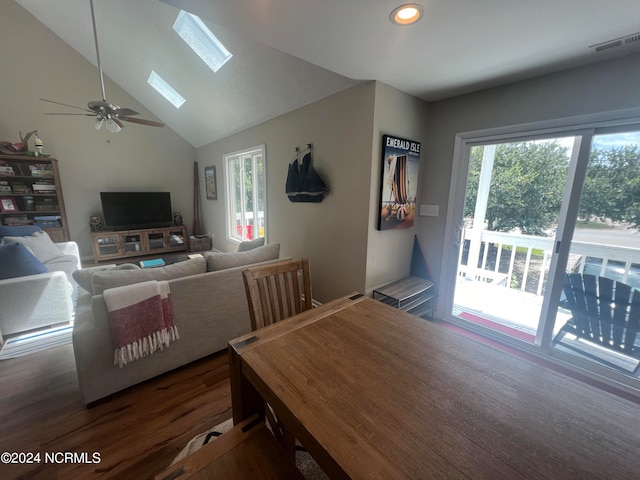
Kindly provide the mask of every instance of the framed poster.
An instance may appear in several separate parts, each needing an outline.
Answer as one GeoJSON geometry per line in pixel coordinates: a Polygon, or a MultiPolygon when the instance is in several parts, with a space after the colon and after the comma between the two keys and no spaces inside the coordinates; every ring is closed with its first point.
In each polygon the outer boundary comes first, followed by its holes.
{"type": "Polygon", "coordinates": [[[216,167],[214,166],[205,167],[205,182],[206,198],[209,199],[217,200],[217,190],[216,167]]]}
{"type": "Polygon", "coordinates": [[[413,227],[416,208],[416,195],[421,144],[418,142],[390,135],[382,135],[382,158],[380,188],[380,200],[377,230],[387,230],[413,227]]]}
{"type": "Polygon", "coordinates": [[[0,197],[0,211],[5,212],[15,212],[19,211],[15,200],[13,197],[0,197]]]}

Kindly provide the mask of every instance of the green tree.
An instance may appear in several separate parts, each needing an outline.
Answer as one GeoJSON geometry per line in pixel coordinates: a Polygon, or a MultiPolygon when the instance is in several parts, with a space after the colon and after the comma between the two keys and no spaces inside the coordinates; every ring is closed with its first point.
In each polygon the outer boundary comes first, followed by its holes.
{"type": "Polygon", "coordinates": [[[615,222],[624,222],[637,227],[640,223],[640,145],[625,145],[618,148],[592,150],[587,171],[580,204],[579,215],[586,221],[596,218],[602,220],[609,219],[615,222]]]}
{"type": "MultiPolygon", "coordinates": [[[[495,156],[486,216],[489,230],[498,231],[510,231],[517,228],[524,234],[542,235],[557,222],[569,162],[567,148],[554,141],[548,142],[522,142],[497,145],[495,156]]],[[[465,217],[472,218],[474,211],[484,147],[473,147],[471,154],[468,185],[465,204],[465,217]]]]}

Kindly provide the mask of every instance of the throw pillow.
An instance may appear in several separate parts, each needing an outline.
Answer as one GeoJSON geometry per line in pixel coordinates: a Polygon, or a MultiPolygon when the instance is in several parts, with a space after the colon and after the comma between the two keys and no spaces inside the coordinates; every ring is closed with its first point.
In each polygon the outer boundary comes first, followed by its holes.
{"type": "Polygon", "coordinates": [[[64,253],[54,243],[46,232],[42,231],[38,231],[28,236],[16,236],[18,237],[6,236],[3,238],[4,243],[21,243],[26,247],[43,263],[44,263],[55,258],[63,257],[64,253]]]}
{"type": "Polygon", "coordinates": [[[42,231],[41,227],[31,225],[19,226],[10,226],[0,225],[0,239],[6,236],[15,237],[25,236],[29,236],[37,232],[42,231]]]}
{"type": "Polygon", "coordinates": [[[243,252],[233,253],[204,252],[207,266],[207,271],[214,271],[227,269],[277,259],[279,258],[280,243],[274,243],[243,252]]]}
{"type": "Polygon", "coordinates": [[[82,288],[92,294],[93,294],[92,281],[93,274],[107,270],[136,270],[141,268],[136,265],[131,263],[124,263],[126,264],[114,265],[115,264],[93,267],[74,271],[72,275],[77,284],[82,288]]]}
{"type": "Polygon", "coordinates": [[[206,262],[204,258],[196,258],[163,267],[149,268],[133,270],[118,270],[114,269],[101,271],[96,273],[92,276],[92,286],[94,295],[101,295],[106,289],[153,280],[169,280],[198,274],[206,272],[206,262]]]}
{"type": "Polygon", "coordinates": [[[251,250],[255,248],[260,247],[264,245],[265,241],[264,237],[260,237],[252,240],[246,241],[241,242],[238,246],[237,252],[242,252],[251,250]]]}
{"type": "Polygon", "coordinates": [[[6,279],[31,275],[48,272],[48,269],[23,245],[16,242],[11,244],[0,244],[0,279],[6,279]]]}

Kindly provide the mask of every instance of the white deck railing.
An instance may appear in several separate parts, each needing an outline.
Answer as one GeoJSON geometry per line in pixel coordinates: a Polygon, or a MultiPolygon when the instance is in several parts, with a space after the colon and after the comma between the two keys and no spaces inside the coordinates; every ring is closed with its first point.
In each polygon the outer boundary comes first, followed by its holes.
{"type": "MultiPolygon", "coordinates": [[[[522,281],[519,289],[524,292],[532,265],[531,261],[534,249],[543,252],[542,265],[534,267],[540,271],[536,287],[536,295],[542,295],[543,284],[548,274],[550,256],[554,246],[554,238],[482,230],[480,240],[485,247],[480,249],[482,257],[480,265],[473,273],[474,279],[501,285],[507,288],[512,288],[511,281],[514,270],[517,249],[526,248],[526,255],[522,281]],[[510,258],[507,272],[500,272],[500,261],[504,247],[510,247],[510,258]],[[495,266],[487,269],[488,247],[489,243],[497,246],[495,266]]],[[[633,263],[640,264],[640,249],[636,248],[597,244],[578,241],[572,242],[570,255],[578,262],[576,271],[583,272],[587,257],[602,259],[600,274],[604,276],[609,261],[615,261],[624,262],[625,266],[621,281],[626,282],[633,263]]],[[[477,265],[479,258],[472,262],[468,260],[466,265],[462,265],[462,247],[458,263],[459,275],[466,276],[471,274],[471,269],[468,265],[477,265]]],[[[463,238],[471,241],[474,237],[472,229],[465,229],[463,238]]],[[[569,268],[575,267],[570,264],[569,268]]]]}

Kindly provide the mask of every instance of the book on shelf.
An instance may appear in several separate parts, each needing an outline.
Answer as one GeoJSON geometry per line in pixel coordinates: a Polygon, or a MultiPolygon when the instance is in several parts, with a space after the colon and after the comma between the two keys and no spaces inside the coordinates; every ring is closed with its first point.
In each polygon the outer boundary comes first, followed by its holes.
{"type": "Polygon", "coordinates": [[[36,203],[35,206],[35,211],[46,212],[55,212],[59,211],[59,208],[57,204],[40,204],[36,203]]]}
{"type": "Polygon", "coordinates": [[[56,188],[55,184],[53,184],[33,183],[32,188],[34,193],[55,193],[56,189],[56,188]]]}
{"type": "Polygon", "coordinates": [[[26,214],[22,214],[20,215],[14,215],[4,218],[4,225],[11,226],[19,226],[30,225],[34,222],[28,218],[26,214]]]}
{"type": "Polygon", "coordinates": [[[29,168],[31,176],[44,177],[53,177],[53,173],[50,164],[30,164],[29,168]]]}
{"type": "Polygon", "coordinates": [[[0,165],[0,175],[9,176],[15,176],[15,172],[12,166],[8,165],[0,165]]]}
{"type": "Polygon", "coordinates": [[[13,191],[13,193],[18,194],[24,194],[31,193],[31,191],[27,185],[28,184],[22,183],[13,183],[12,187],[13,191]]]}
{"type": "Polygon", "coordinates": [[[62,226],[63,225],[59,222],[38,222],[34,221],[33,224],[34,225],[44,229],[49,228],[58,228],[62,226]]]}
{"type": "Polygon", "coordinates": [[[61,227],[61,215],[34,215],[33,218],[34,224],[42,228],[55,227],[61,227]]]}
{"type": "Polygon", "coordinates": [[[170,242],[175,245],[182,245],[184,242],[183,237],[180,235],[172,234],[170,237],[170,242]]]}

